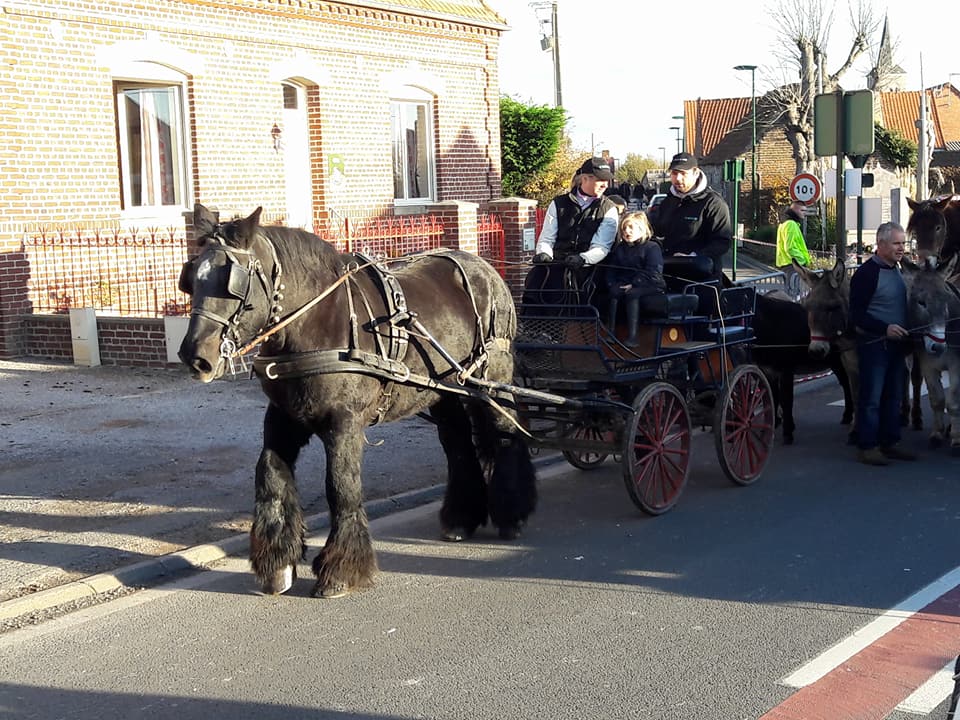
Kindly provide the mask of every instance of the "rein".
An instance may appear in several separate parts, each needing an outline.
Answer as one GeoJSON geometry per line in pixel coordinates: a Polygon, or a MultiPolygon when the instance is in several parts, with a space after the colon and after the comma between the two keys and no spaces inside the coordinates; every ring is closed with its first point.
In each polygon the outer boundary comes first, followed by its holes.
{"type": "Polygon", "coordinates": [[[361,270],[376,264],[373,260],[362,264],[352,263],[346,269],[343,275],[321,293],[292,313],[267,329],[263,331],[240,348],[233,351],[231,357],[241,356],[247,353],[265,340],[297,319],[328,296],[338,287],[361,270]]]}

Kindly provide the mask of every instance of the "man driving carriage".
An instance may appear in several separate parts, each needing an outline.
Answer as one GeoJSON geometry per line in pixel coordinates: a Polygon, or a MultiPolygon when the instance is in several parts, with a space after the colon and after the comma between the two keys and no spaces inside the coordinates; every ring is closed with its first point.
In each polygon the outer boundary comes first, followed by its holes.
{"type": "Polygon", "coordinates": [[[565,291],[573,293],[570,303],[577,304],[587,298],[580,298],[580,292],[589,282],[594,266],[606,257],[610,250],[616,234],[619,215],[616,206],[604,193],[614,177],[609,163],[602,158],[593,157],[585,161],[578,171],[571,191],[553,199],[548,207],[533,259],[534,264],[525,281],[523,304],[549,304],[558,302],[565,291]]]}
{"type": "Polygon", "coordinates": [[[707,178],[693,155],[682,152],[673,156],[669,167],[671,186],[668,196],[660,206],[653,220],[656,235],[662,239],[666,274],[680,274],[687,265],[694,275],[682,275],[693,280],[720,280],[722,276],[722,257],[730,249],[732,241],[732,228],[729,210],[723,198],[709,186],[707,178]],[[674,261],[669,258],[691,258],[674,261]]]}

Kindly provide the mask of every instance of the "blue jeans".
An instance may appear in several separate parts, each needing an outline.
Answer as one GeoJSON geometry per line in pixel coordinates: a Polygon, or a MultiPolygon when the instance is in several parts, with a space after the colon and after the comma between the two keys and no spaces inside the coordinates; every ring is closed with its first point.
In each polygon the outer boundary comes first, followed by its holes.
{"type": "Polygon", "coordinates": [[[856,421],[858,445],[861,449],[891,446],[900,441],[900,411],[905,379],[905,348],[903,343],[880,339],[859,338],[857,346],[859,373],[859,386],[856,421]]]}

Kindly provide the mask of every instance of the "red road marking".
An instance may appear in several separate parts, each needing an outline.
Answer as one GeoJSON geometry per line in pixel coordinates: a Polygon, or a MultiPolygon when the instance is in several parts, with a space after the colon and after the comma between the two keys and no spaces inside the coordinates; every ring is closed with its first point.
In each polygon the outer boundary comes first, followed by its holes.
{"type": "Polygon", "coordinates": [[[759,720],[883,720],[904,700],[960,652],[960,586],[956,586],[814,683],[799,690],[785,701],[762,716],[759,720]]]}

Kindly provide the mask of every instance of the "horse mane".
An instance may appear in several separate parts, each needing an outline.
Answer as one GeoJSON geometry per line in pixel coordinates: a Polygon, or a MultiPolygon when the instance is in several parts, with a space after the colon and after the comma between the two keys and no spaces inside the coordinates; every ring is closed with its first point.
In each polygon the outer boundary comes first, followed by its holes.
{"type": "Polygon", "coordinates": [[[195,209],[196,225],[201,235],[198,242],[202,247],[207,240],[216,234],[229,246],[245,249],[250,249],[259,235],[271,243],[287,278],[309,287],[339,274],[342,263],[340,254],[331,244],[314,234],[302,229],[276,225],[260,225],[261,206],[245,218],[238,217],[223,223],[217,223],[216,217],[200,205],[195,209]]]}

